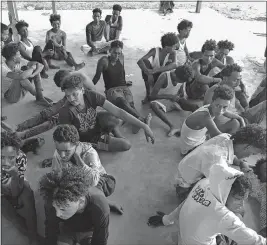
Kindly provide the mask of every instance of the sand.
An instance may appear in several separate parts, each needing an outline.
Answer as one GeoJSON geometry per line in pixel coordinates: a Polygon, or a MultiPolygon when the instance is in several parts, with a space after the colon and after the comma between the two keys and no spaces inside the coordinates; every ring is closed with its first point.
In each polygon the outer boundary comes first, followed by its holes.
{"type": "MultiPolygon", "coordinates": [[[[125,211],[124,216],[111,215],[109,245],[130,245],[173,244],[173,238],[175,234],[175,227],[153,229],[146,225],[147,218],[159,210],[166,212],[172,211],[178,205],[173,184],[178,162],[180,161],[179,141],[176,137],[166,138],[167,128],[158,118],[152,118],[151,126],[157,140],[154,145],[148,144],[142,131],[135,135],[131,135],[131,129],[127,124],[123,126],[122,131],[132,144],[131,150],[124,153],[100,153],[101,161],[107,171],[115,176],[117,180],[117,189],[110,199],[116,201],[122,205],[125,211]]],[[[236,48],[231,54],[244,68],[243,76],[245,84],[249,87],[249,94],[252,94],[264,75],[257,73],[257,66],[248,61],[247,56],[262,64],[265,45],[265,38],[254,35],[253,32],[265,32],[265,22],[253,22],[228,19],[211,9],[203,8],[200,14],[191,13],[187,10],[175,10],[172,15],[164,17],[158,15],[156,11],[148,10],[123,10],[124,27],[122,36],[125,46],[124,50],[125,58],[125,67],[128,78],[133,81],[132,90],[137,108],[144,115],[151,111],[148,106],[142,106],[141,101],[144,96],[144,86],[139,68],[135,62],[149,49],[160,44],[160,36],[166,32],[175,32],[177,24],[183,18],[193,21],[194,26],[187,45],[191,51],[198,50],[206,39],[212,38],[218,41],[222,39],[228,39],[235,43],[236,48]]],[[[62,29],[67,32],[67,46],[78,62],[85,61],[87,66],[82,71],[92,78],[94,74],[99,56],[91,58],[86,57],[79,49],[81,45],[85,43],[85,25],[91,21],[91,10],[70,11],[59,11],[62,17],[62,29]]],[[[47,140],[39,155],[28,154],[29,159],[27,177],[35,192],[36,204],[38,216],[38,231],[42,236],[44,231],[44,213],[42,200],[38,193],[38,179],[51,169],[43,169],[39,168],[39,161],[52,156],[54,149],[51,130],[42,135],[47,140]]],[[[45,33],[50,27],[48,11],[19,11],[19,17],[30,24],[29,28],[31,41],[44,47],[45,33]]],[[[8,117],[8,123],[15,125],[38,113],[42,108],[35,105],[33,96],[27,95],[25,99],[15,105],[11,105],[2,100],[2,113],[8,117]]],[[[11,221],[2,215],[3,220],[2,227],[2,244],[7,245],[27,244],[26,238],[12,225],[11,221]]],[[[55,71],[49,70],[49,79],[43,80],[44,94],[56,101],[64,96],[53,83],[52,79],[55,71]]],[[[251,228],[258,230],[258,225],[257,221],[258,211],[254,211],[255,215],[251,216],[251,209],[248,205],[246,221],[251,228]]],[[[170,118],[175,122],[177,127],[181,126],[188,112],[170,113],[170,118]]],[[[102,78],[96,88],[103,94],[104,88],[102,78]]],[[[7,12],[3,10],[2,21],[8,23],[7,12]]],[[[64,62],[58,62],[62,68],[68,68],[64,62]]],[[[103,10],[103,16],[111,12],[107,10],[103,10]]]]}

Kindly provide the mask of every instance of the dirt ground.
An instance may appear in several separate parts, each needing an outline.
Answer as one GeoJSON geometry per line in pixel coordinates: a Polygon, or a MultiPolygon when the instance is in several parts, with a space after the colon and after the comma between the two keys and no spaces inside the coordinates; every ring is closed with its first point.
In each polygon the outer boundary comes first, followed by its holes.
{"type": "MultiPolygon", "coordinates": [[[[122,127],[122,131],[132,144],[132,148],[129,152],[112,154],[100,152],[100,157],[103,165],[109,173],[113,174],[117,180],[116,190],[110,199],[120,203],[125,211],[124,216],[111,215],[110,234],[108,244],[113,245],[164,245],[174,244],[175,238],[175,227],[153,229],[147,226],[146,221],[149,216],[159,210],[169,212],[175,208],[177,203],[174,186],[174,177],[177,168],[177,164],[180,160],[179,139],[175,137],[171,138],[166,138],[167,128],[158,118],[153,118],[151,126],[156,138],[155,145],[148,144],[142,131],[135,135],[131,135],[131,128],[127,124],[122,127]]],[[[170,31],[175,32],[177,24],[183,18],[193,21],[194,26],[187,45],[191,51],[199,50],[206,39],[212,38],[218,41],[222,39],[229,39],[235,43],[236,48],[231,55],[244,67],[243,78],[251,94],[262,79],[263,74],[258,73],[258,66],[251,63],[248,59],[262,63],[265,46],[265,38],[254,35],[253,32],[265,32],[265,23],[244,21],[229,19],[208,8],[203,8],[200,14],[196,14],[189,10],[175,10],[173,14],[165,17],[159,16],[157,12],[152,10],[123,10],[124,27],[122,37],[124,42],[125,68],[128,79],[133,81],[132,90],[137,108],[144,116],[151,111],[149,107],[140,105],[144,95],[144,87],[140,71],[136,63],[138,59],[150,48],[160,45],[160,36],[164,33],[170,31]],[[210,25],[211,20],[217,25],[210,25]]],[[[87,66],[81,71],[93,78],[99,56],[91,58],[86,57],[80,50],[80,46],[85,43],[85,25],[91,21],[91,10],[81,10],[73,11],[67,10],[58,12],[62,15],[62,29],[67,32],[67,46],[78,62],[85,61],[87,66]]],[[[42,135],[46,142],[39,155],[28,154],[29,160],[27,174],[27,178],[35,192],[36,203],[38,218],[38,230],[41,236],[44,231],[44,213],[42,200],[38,193],[38,181],[40,177],[51,169],[41,169],[39,165],[40,161],[53,155],[52,130],[42,135]]],[[[30,36],[33,43],[44,46],[45,32],[50,28],[49,17],[49,11],[19,11],[19,17],[29,23],[30,36]]],[[[36,105],[32,96],[28,95],[16,105],[11,105],[2,100],[2,113],[8,117],[8,123],[15,125],[40,112],[42,108],[36,105]]],[[[22,233],[12,224],[13,220],[2,213],[2,245],[26,245],[27,241],[22,233]]],[[[53,83],[52,79],[55,71],[49,70],[49,79],[43,80],[44,94],[56,101],[64,96],[53,83]]],[[[247,205],[246,224],[258,231],[258,205],[247,205]]],[[[184,112],[170,113],[170,118],[176,123],[177,127],[181,127],[184,119],[190,113],[184,112]]],[[[97,87],[100,93],[104,93],[104,88],[102,78],[97,87]]],[[[8,24],[7,11],[2,11],[2,21],[8,24]]],[[[67,68],[66,64],[59,62],[61,68],[67,68]]],[[[104,10],[103,17],[111,11],[104,10]]]]}

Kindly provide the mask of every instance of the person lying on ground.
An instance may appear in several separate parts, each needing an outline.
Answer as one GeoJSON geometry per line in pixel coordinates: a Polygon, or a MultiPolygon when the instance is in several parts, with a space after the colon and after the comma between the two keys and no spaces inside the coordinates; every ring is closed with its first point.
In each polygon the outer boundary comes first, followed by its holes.
{"type": "MultiPolygon", "coordinates": [[[[57,14],[51,14],[50,17],[50,21],[52,28],[53,29],[48,30],[46,34],[45,44],[44,51],[47,52],[53,52],[52,59],[57,60],[65,60],[68,65],[75,68],[75,72],[81,69],[85,66],[85,62],[79,63],[77,63],[74,59],[71,53],[66,50],[66,44],[67,36],[65,32],[60,29],[61,23],[61,16],[57,14]]],[[[59,69],[60,67],[55,66],[51,64],[51,56],[47,56],[45,57],[49,66],[49,68],[54,69],[59,69]]]]}
{"type": "MultiPolygon", "coordinates": [[[[130,90],[127,86],[125,78],[124,57],[122,52],[123,46],[123,42],[119,41],[120,40],[116,40],[111,43],[110,51],[110,55],[101,57],[98,62],[96,72],[93,79],[93,83],[96,85],[100,78],[102,73],[105,86],[105,93],[108,101],[112,102],[116,106],[124,110],[138,119],[143,122],[145,122],[147,118],[142,117],[136,109],[134,103],[133,95],[130,90]]],[[[133,133],[137,133],[140,128],[133,126],[133,133]]],[[[148,116],[151,117],[151,115],[148,116]]]]}
{"type": "Polygon", "coordinates": [[[106,25],[106,31],[107,41],[117,40],[120,38],[121,30],[122,32],[123,22],[122,17],[120,16],[122,9],[122,7],[118,4],[114,4],[113,7],[112,15],[107,15],[105,19],[106,25]]]}
{"type": "Polygon", "coordinates": [[[41,105],[47,106],[51,106],[51,100],[43,96],[42,80],[41,81],[40,73],[43,69],[43,65],[37,62],[33,61],[27,62],[21,58],[19,50],[19,45],[16,43],[10,43],[5,45],[2,51],[2,55],[4,56],[5,60],[2,64],[2,94],[4,94],[4,98],[10,103],[17,103],[29,92],[36,97],[36,102],[41,105]],[[34,86],[32,83],[33,80],[34,86]]]}
{"type": "MultiPolygon", "coordinates": [[[[27,157],[20,149],[21,142],[19,138],[15,135],[5,131],[1,133],[1,188],[2,204],[6,201],[13,207],[14,212],[25,220],[26,226],[27,231],[30,245],[37,245],[37,221],[35,205],[34,194],[29,184],[24,175],[26,170],[27,164],[27,157]]],[[[2,211],[4,211],[2,205],[2,211]]]]}
{"type": "Polygon", "coordinates": [[[234,92],[232,88],[226,85],[218,85],[214,91],[211,103],[201,107],[186,118],[182,126],[181,133],[181,142],[180,147],[182,155],[186,155],[196,147],[200,145],[205,142],[208,134],[211,138],[216,136],[222,133],[221,129],[225,133],[233,134],[239,129],[240,125],[245,126],[245,123],[242,117],[230,112],[227,110],[234,96],[234,92]],[[219,129],[214,121],[215,121],[217,117],[223,115],[230,120],[226,123],[219,129]]]}
{"type": "Polygon", "coordinates": [[[233,240],[239,244],[254,245],[262,245],[266,244],[266,239],[253,230],[247,227],[236,214],[240,213],[240,209],[244,209],[244,203],[248,196],[251,185],[249,179],[244,176],[242,172],[225,165],[216,164],[211,168],[209,178],[205,178],[199,181],[193,188],[185,201],[178,206],[174,211],[167,215],[162,212],[158,212],[157,216],[153,216],[148,219],[148,225],[156,227],[172,225],[176,222],[178,229],[178,240],[177,244],[192,245],[205,245],[216,244],[216,235],[224,235],[233,240]]]}
{"type": "Polygon", "coordinates": [[[143,128],[147,137],[151,139],[152,143],[154,143],[154,138],[153,133],[148,125],[142,122],[122,109],[117,107],[111,103],[102,95],[94,91],[87,91],[84,89],[82,81],[77,79],[75,75],[70,74],[63,79],[62,89],[69,103],[59,110],[59,124],[72,124],[78,129],[80,136],[80,140],[83,142],[89,142],[97,145],[102,150],[113,152],[118,151],[125,151],[129,150],[131,146],[130,142],[121,135],[118,129],[119,123],[113,130],[114,137],[103,131],[100,124],[97,119],[96,107],[101,107],[107,111],[112,115],[138,127],[143,128]]]}
{"type": "Polygon", "coordinates": [[[266,148],[266,130],[255,123],[241,128],[237,132],[231,136],[225,133],[216,136],[205,142],[193,150],[180,161],[178,165],[178,171],[176,177],[177,184],[176,186],[176,190],[178,197],[182,198],[187,195],[193,185],[204,176],[208,177],[210,168],[213,165],[221,161],[225,162],[229,165],[233,165],[240,166],[241,159],[258,154],[265,154],[266,148]]]}
{"type": "Polygon", "coordinates": [[[143,79],[144,79],[146,91],[146,96],[142,103],[148,103],[149,99],[148,98],[153,87],[159,76],[162,72],[169,71],[178,68],[177,62],[177,58],[175,49],[178,42],[177,34],[173,33],[166,33],[161,38],[161,42],[162,48],[158,47],[157,48],[153,48],[146,54],[140,59],[139,59],[137,63],[141,70],[143,79]]]}
{"type": "MultiPolygon", "coordinates": [[[[266,100],[262,102],[251,108],[247,107],[243,108],[240,102],[235,95],[229,107],[229,111],[238,115],[244,119],[246,123],[252,123],[261,124],[266,116],[266,100]]],[[[234,89],[240,84],[241,78],[241,73],[242,69],[238,64],[227,65],[227,67],[222,71],[223,81],[219,84],[225,84],[229,86],[234,89]]],[[[214,120],[216,124],[220,131],[225,132],[224,126],[226,122],[228,122],[230,118],[226,118],[223,114],[214,120]]],[[[205,105],[210,103],[212,98],[214,89],[215,89],[220,85],[216,84],[211,87],[207,91],[205,95],[204,102],[205,105]]],[[[239,120],[240,123],[240,117],[239,120]]]]}
{"type": "Polygon", "coordinates": [[[92,182],[92,177],[90,173],[82,168],[74,166],[68,166],[70,167],[65,167],[60,171],[53,171],[43,176],[40,181],[39,185],[41,194],[44,198],[46,219],[45,224],[45,245],[54,245],[63,243],[68,244],[78,244],[107,245],[109,231],[110,208],[107,200],[103,192],[97,188],[91,186],[92,182]]]}

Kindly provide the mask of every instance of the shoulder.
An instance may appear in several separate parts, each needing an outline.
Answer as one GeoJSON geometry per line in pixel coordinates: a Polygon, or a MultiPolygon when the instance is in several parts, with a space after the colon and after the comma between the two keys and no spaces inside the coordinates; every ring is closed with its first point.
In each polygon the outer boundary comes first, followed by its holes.
{"type": "Polygon", "coordinates": [[[108,64],[109,60],[108,61],[108,56],[105,56],[101,57],[98,61],[99,64],[108,64]]]}
{"type": "Polygon", "coordinates": [[[61,34],[62,36],[66,36],[66,32],[61,30],[61,34]]]}
{"type": "Polygon", "coordinates": [[[119,16],[118,18],[118,22],[122,22],[123,18],[122,20],[122,16],[119,16]]]}
{"type": "Polygon", "coordinates": [[[91,22],[86,25],[86,29],[91,28],[93,25],[93,21],[91,22]]]}
{"type": "Polygon", "coordinates": [[[85,95],[87,99],[92,100],[98,100],[100,99],[105,100],[105,96],[104,96],[101,94],[95,91],[91,90],[85,90],[85,95]]]}
{"type": "Polygon", "coordinates": [[[103,26],[107,25],[105,24],[107,23],[103,20],[100,20],[100,24],[103,26]]]}
{"type": "Polygon", "coordinates": [[[52,33],[52,29],[51,29],[47,31],[46,34],[48,35],[52,33]]]}

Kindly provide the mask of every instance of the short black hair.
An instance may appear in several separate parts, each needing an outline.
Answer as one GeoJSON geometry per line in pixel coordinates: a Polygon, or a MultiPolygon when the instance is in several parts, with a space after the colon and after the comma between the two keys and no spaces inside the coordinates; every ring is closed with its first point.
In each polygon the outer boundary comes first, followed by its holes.
{"type": "Polygon", "coordinates": [[[8,26],[2,23],[1,24],[1,33],[4,33],[2,32],[8,30],[8,26]]]}
{"type": "Polygon", "coordinates": [[[240,128],[239,129],[236,133],[231,136],[231,140],[232,139],[234,144],[246,144],[252,146],[261,150],[264,152],[266,152],[266,129],[257,124],[249,124],[244,127],[240,128]]]}
{"type": "Polygon", "coordinates": [[[251,190],[252,187],[251,184],[250,180],[245,176],[243,175],[239,176],[238,176],[233,183],[232,186],[230,193],[234,196],[238,195],[239,196],[245,198],[247,193],[251,190]]]}
{"type": "Polygon", "coordinates": [[[63,80],[63,78],[70,74],[70,71],[65,69],[60,69],[60,70],[56,72],[53,79],[55,84],[56,84],[57,87],[61,87],[61,83],[63,80]]]}
{"type": "Polygon", "coordinates": [[[255,174],[255,176],[256,174],[259,179],[261,174],[261,168],[260,170],[262,164],[263,166],[264,162],[266,165],[267,160],[266,158],[262,158],[258,160],[257,161],[255,167],[253,169],[255,174]]]}
{"type": "Polygon", "coordinates": [[[211,40],[206,40],[202,47],[201,52],[204,53],[206,51],[215,51],[216,49],[216,47],[217,45],[215,40],[209,39],[211,40]]]}
{"type": "Polygon", "coordinates": [[[74,125],[66,124],[62,124],[57,127],[53,134],[53,140],[60,143],[65,143],[69,142],[75,144],[79,141],[79,134],[77,129],[74,125]]]}
{"type": "Polygon", "coordinates": [[[121,12],[122,10],[122,9],[121,5],[117,4],[115,4],[114,6],[113,4],[113,9],[114,11],[118,11],[121,12]]]}
{"type": "Polygon", "coordinates": [[[114,40],[116,41],[111,42],[111,49],[114,48],[119,48],[123,49],[123,42],[118,40],[114,40]]]}
{"type": "Polygon", "coordinates": [[[231,42],[227,40],[222,40],[218,42],[217,45],[219,49],[229,49],[227,50],[232,51],[234,48],[234,44],[231,42]]]}
{"type": "Polygon", "coordinates": [[[99,8],[95,8],[95,10],[94,8],[92,12],[94,13],[92,14],[96,13],[100,13],[101,16],[102,14],[102,10],[99,8]]]}
{"type": "Polygon", "coordinates": [[[3,147],[7,147],[9,146],[13,147],[17,150],[19,150],[21,146],[22,141],[21,140],[15,133],[11,133],[6,131],[2,131],[1,134],[1,149],[5,148],[3,147]]]}
{"type": "Polygon", "coordinates": [[[18,51],[19,53],[19,44],[17,43],[12,42],[7,44],[3,47],[2,52],[2,56],[7,60],[9,60],[17,54],[18,51]]]}
{"type": "Polygon", "coordinates": [[[185,65],[180,66],[176,68],[175,73],[176,77],[180,80],[184,82],[188,82],[193,81],[191,80],[195,77],[194,76],[193,70],[191,65],[189,65],[185,64],[185,65]]]}
{"type": "Polygon", "coordinates": [[[65,90],[68,89],[83,88],[84,81],[85,77],[80,75],[78,74],[80,73],[72,73],[63,78],[63,80],[61,84],[61,88],[63,92],[65,90]]]}
{"type": "Polygon", "coordinates": [[[163,48],[167,46],[171,47],[172,46],[173,46],[178,43],[178,38],[176,34],[177,33],[170,33],[172,32],[164,34],[161,38],[161,44],[163,48]]]}
{"type": "Polygon", "coordinates": [[[235,93],[233,89],[227,85],[220,85],[216,88],[215,89],[212,97],[212,101],[216,100],[218,98],[224,100],[229,100],[229,101],[233,99],[235,93]]]}
{"type": "Polygon", "coordinates": [[[193,23],[192,22],[185,19],[183,20],[178,24],[177,29],[179,33],[180,31],[185,29],[189,27],[192,28],[193,28],[193,23]]]}
{"type": "Polygon", "coordinates": [[[19,21],[18,21],[15,26],[18,32],[19,32],[22,27],[29,27],[29,24],[23,20],[19,21]]]}
{"type": "Polygon", "coordinates": [[[60,21],[61,23],[61,16],[58,14],[51,14],[50,16],[50,20],[49,18],[51,24],[55,21],[60,21]]]}
{"type": "Polygon", "coordinates": [[[233,64],[228,64],[221,72],[222,77],[230,77],[233,72],[242,72],[242,68],[237,64],[235,63],[233,64]]]}

